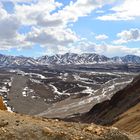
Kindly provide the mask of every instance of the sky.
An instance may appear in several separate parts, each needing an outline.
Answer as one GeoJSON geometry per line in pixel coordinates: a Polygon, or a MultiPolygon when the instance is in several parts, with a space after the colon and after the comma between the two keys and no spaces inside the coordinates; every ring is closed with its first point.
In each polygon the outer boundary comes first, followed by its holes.
{"type": "Polygon", "coordinates": [[[140,56],[140,0],[0,0],[0,53],[8,55],[21,55],[33,57],[38,57],[44,55],[63,54],[68,52],[81,54],[82,53],[95,53],[103,55],[110,57],[117,56],[122,56],[130,54],[136,55],[140,56]]]}

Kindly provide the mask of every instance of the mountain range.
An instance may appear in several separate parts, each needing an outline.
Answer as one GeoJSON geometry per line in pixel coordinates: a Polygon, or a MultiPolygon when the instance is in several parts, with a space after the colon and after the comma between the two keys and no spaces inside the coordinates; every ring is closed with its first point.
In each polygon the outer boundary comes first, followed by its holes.
{"type": "Polygon", "coordinates": [[[111,63],[126,64],[131,63],[136,64],[140,64],[140,56],[132,55],[127,55],[122,57],[118,57],[118,56],[110,58],[103,55],[101,55],[93,53],[85,53],[81,54],[71,53],[66,53],[64,54],[57,54],[50,56],[47,55],[36,58],[36,59],[31,57],[17,56],[11,56],[0,54],[0,65],[5,66],[24,66],[41,65],[58,64],[62,65],[73,64],[88,64],[105,63],[111,63]]]}

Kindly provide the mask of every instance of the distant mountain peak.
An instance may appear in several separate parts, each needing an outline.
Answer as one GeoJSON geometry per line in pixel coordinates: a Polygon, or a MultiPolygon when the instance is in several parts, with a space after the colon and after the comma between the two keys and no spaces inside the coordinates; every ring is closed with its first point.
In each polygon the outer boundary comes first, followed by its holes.
{"type": "Polygon", "coordinates": [[[140,64],[140,57],[135,55],[127,55],[123,57],[118,57],[118,56],[111,58],[107,57],[103,55],[101,55],[94,53],[85,53],[81,54],[71,53],[67,53],[63,54],[57,54],[50,56],[46,55],[38,58],[36,59],[30,57],[20,56],[9,56],[1,54],[0,55],[0,65],[7,66],[25,66],[40,65],[57,64],[65,65],[72,64],[76,65],[79,64],[87,64],[104,63],[119,63],[126,64],[131,63],[140,64]]]}

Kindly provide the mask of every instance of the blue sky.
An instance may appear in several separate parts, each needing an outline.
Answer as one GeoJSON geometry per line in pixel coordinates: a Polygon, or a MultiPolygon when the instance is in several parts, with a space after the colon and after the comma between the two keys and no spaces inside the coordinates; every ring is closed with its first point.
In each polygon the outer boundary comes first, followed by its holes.
{"type": "Polygon", "coordinates": [[[43,55],[50,55],[58,53],[61,54],[68,52],[75,53],[96,53],[105,55],[110,57],[115,56],[122,56],[128,54],[140,55],[140,7],[139,9],[140,1],[138,0],[83,0],[46,0],[13,0],[1,0],[0,5],[0,53],[11,55],[22,55],[26,56],[37,57],[43,55]]]}

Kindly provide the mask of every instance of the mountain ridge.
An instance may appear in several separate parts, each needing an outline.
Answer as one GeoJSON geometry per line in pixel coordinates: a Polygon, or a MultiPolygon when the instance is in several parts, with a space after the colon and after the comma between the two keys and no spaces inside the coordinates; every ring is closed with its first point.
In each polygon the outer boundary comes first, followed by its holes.
{"type": "Polygon", "coordinates": [[[50,56],[47,55],[36,58],[36,59],[31,57],[19,56],[12,56],[0,54],[0,65],[5,66],[27,66],[44,65],[54,64],[63,65],[67,65],[72,64],[76,65],[81,64],[94,64],[99,63],[97,64],[108,63],[127,64],[131,63],[136,64],[140,64],[140,56],[132,55],[128,55],[121,57],[118,56],[110,58],[103,55],[101,55],[94,53],[85,53],[81,54],[71,53],[66,53],[64,54],[57,54],[50,56]]]}

